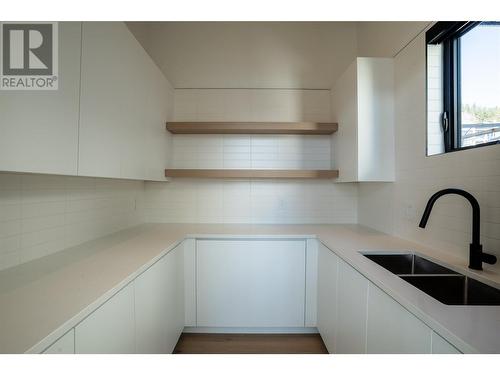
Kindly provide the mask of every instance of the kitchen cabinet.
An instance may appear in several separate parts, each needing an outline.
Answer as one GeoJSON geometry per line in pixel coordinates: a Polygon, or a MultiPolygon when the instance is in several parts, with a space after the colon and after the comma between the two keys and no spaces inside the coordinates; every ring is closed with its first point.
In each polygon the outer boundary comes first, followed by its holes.
{"type": "Polygon", "coordinates": [[[58,90],[46,91],[6,91],[0,90],[0,171],[6,171],[71,175],[77,175],[79,101],[80,81],[81,22],[60,22],[58,26],[59,44],[58,52],[59,56],[59,75],[58,90]]]}
{"type": "Polygon", "coordinates": [[[74,329],[71,329],[43,352],[43,354],[75,354],[75,345],[74,339],[75,341],[74,329]]]}
{"type": "Polygon", "coordinates": [[[339,260],[338,273],[337,306],[336,340],[335,352],[343,354],[352,353],[365,353],[366,335],[367,306],[368,280],[344,261],[339,260]]]}
{"type": "Polygon", "coordinates": [[[320,245],[318,256],[318,330],[327,348],[330,353],[353,353],[357,354],[368,353],[459,353],[456,348],[430,329],[428,326],[348,264],[339,258],[325,246],[320,245]]]}
{"type": "Polygon", "coordinates": [[[440,335],[433,331],[432,334],[432,351],[431,349],[432,354],[461,354],[461,352],[451,344],[443,338],[440,335]]]}
{"type": "Polygon", "coordinates": [[[78,174],[84,176],[106,177],[164,181],[164,171],[167,161],[167,149],[169,136],[165,130],[165,123],[167,119],[167,105],[171,89],[163,75],[123,22],[84,22],[82,36],[81,85],[79,145],[79,161],[78,174]]]}
{"type": "Polygon", "coordinates": [[[127,354],[135,352],[135,325],[134,302],[134,284],[129,284],[112,297],[75,327],[75,353],[80,354],[127,354]]]}
{"type": "Polygon", "coordinates": [[[134,281],[135,295],[135,310],[136,348],[137,353],[149,354],[160,353],[172,353],[173,350],[184,327],[184,315],[183,260],[182,245],[179,245],[143,273],[134,281]]]}
{"type": "Polygon", "coordinates": [[[318,275],[318,251],[319,241],[315,239],[306,239],[306,266],[305,275],[306,279],[305,284],[305,327],[317,327],[317,315],[318,297],[317,293],[318,275]]]}
{"type": "Polygon", "coordinates": [[[385,353],[390,354],[418,354],[431,353],[431,329],[393,299],[373,284],[370,284],[368,303],[367,352],[381,354],[385,353]]]}
{"type": "Polygon", "coordinates": [[[196,246],[197,327],[305,327],[305,240],[198,240],[196,246]]]}
{"type": "Polygon", "coordinates": [[[322,244],[319,244],[318,251],[318,262],[317,321],[317,328],[329,353],[335,353],[335,342],[337,322],[338,268],[338,257],[331,251],[322,244]]]}
{"type": "Polygon", "coordinates": [[[389,181],[395,181],[394,120],[394,70],[392,58],[368,58],[358,57],[347,69],[338,80],[331,91],[333,120],[339,124],[338,131],[333,137],[333,162],[334,168],[340,171],[338,182],[389,181]]]}
{"type": "Polygon", "coordinates": [[[184,291],[185,327],[196,327],[196,239],[187,239],[183,241],[184,275],[184,279],[183,283],[184,287],[184,291]]]}

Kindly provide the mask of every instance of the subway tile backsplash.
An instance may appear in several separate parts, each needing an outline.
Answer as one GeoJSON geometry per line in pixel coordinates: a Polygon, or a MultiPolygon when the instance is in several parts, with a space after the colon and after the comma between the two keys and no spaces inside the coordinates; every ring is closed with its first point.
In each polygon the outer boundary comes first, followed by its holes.
{"type": "MultiPolygon", "coordinates": [[[[359,223],[375,228],[384,232],[417,242],[439,250],[448,252],[460,257],[467,263],[471,238],[472,211],[468,202],[460,196],[444,196],[436,202],[427,225],[425,229],[418,228],[418,223],[429,197],[438,190],[451,187],[463,189],[473,194],[478,200],[481,207],[481,240],[484,251],[495,255],[500,258],[500,145],[495,145],[426,157],[426,119],[424,115],[426,108],[425,61],[425,42],[423,33],[406,47],[395,59],[396,107],[396,182],[389,184],[381,183],[359,184],[359,223]]],[[[484,265],[485,269],[490,268],[500,269],[500,262],[493,266],[484,265]]]]}
{"type": "Polygon", "coordinates": [[[166,183],[147,182],[145,192],[145,219],[150,222],[185,223],[199,222],[204,223],[350,223],[357,223],[357,184],[335,184],[330,181],[284,181],[242,180],[234,181],[181,179],[166,183]]]}
{"type": "Polygon", "coordinates": [[[132,181],[78,177],[29,174],[20,174],[0,173],[0,270],[26,262],[140,223],[141,218],[137,204],[143,193],[144,183],[140,181],[132,181]]]}
{"type": "MultiPolygon", "coordinates": [[[[357,184],[336,184],[331,180],[300,181],[296,180],[207,180],[173,179],[168,183],[146,182],[144,206],[146,220],[156,222],[271,223],[355,223],[357,219],[357,184]]],[[[272,135],[173,135],[170,168],[228,169],[331,169],[331,136],[272,135]]],[[[174,117],[176,121],[302,121],[331,122],[330,90],[230,89],[175,89],[174,117]]]]}

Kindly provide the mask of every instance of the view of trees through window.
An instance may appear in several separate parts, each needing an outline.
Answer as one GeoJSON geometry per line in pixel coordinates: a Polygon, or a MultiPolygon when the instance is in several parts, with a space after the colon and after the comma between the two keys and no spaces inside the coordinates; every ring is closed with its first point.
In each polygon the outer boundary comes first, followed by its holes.
{"type": "Polygon", "coordinates": [[[500,23],[484,22],[461,37],[460,42],[461,122],[461,148],[500,140],[500,23]]]}

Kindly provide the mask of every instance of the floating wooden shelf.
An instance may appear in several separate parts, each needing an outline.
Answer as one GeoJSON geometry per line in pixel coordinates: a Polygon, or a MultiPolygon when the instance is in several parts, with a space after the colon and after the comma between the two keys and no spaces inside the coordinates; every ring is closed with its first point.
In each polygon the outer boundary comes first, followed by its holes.
{"type": "Polygon", "coordinates": [[[168,122],[166,125],[167,130],[174,134],[287,134],[310,135],[326,135],[331,134],[337,131],[338,127],[337,123],[294,122],[168,122]]]}
{"type": "Polygon", "coordinates": [[[273,179],[277,178],[288,179],[329,179],[338,177],[338,170],[275,170],[267,169],[263,170],[247,169],[165,169],[165,177],[201,178],[240,178],[273,179]]]}

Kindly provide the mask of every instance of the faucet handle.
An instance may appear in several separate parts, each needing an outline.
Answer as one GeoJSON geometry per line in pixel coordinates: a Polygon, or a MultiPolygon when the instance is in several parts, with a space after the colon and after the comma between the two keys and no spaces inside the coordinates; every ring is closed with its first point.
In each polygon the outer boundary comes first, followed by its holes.
{"type": "Polygon", "coordinates": [[[482,253],[482,261],[489,264],[495,264],[497,261],[497,257],[493,255],[485,253],[482,253]]]}

